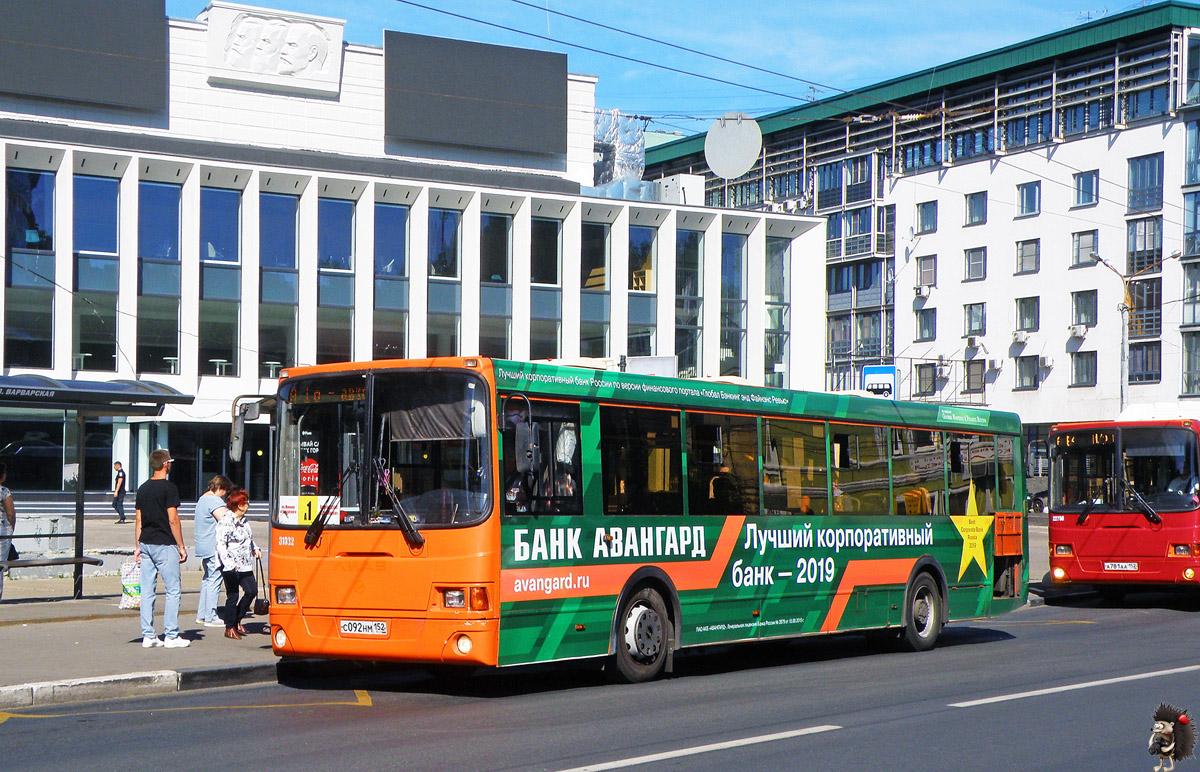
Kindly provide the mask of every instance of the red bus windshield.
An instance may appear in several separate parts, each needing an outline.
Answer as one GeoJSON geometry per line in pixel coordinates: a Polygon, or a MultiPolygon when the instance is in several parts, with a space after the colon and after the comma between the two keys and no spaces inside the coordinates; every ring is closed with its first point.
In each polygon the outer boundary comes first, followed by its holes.
{"type": "Polygon", "coordinates": [[[1200,506],[1200,483],[1197,476],[1197,440],[1194,431],[1181,427],[1108,427],[1065,431],[1054,434],[1051,449],[1052,458],[1051,507],[1057,511],[1088,511],[1094,513],[1125,511],[1144,511],[1146,505],[1156,512],[1177,512],[1193,510],[1200,506]]]}

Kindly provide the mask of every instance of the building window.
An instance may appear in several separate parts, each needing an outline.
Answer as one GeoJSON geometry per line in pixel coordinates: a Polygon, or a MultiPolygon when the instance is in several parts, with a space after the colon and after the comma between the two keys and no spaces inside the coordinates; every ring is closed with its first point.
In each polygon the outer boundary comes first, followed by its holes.
{"type": "MultiPolygon", "coordinates": [[[[1200,121],[1191,121],[1187,124],[1186,133],[1184,185],[1200,184],[1200,121]]],[[[1200,62],[1196,63],[1200,66],[1200,62]]]]}
{"type": "Polygon", "coordinates": [[[609,246],[610,226],[605,223],[597,223],[583,222],[581,226],[581,287],[586,290],[602,291],[607,289],[607,271],[609,256],[609,246]]]}
{"type": "Polygon", "coordinates": [[[5,326],[5,367],[52,368],[54,316],[53,312],[55,259],[53,248],[54,233],[55,177],[50,173],[10,169],[6,173],[7,201],[6,255],[8,259],[8,269],[4,316],[5,326]]]}
{"type": "Polygon", "coordinates": [[[1038,356],[1023,356],[1016,357],[1017,373],[1015,390],[1029,390],[1038,388],[1040,380],[1040,362],[1038,356]]]}
{"type": "Polygon", "coordinates": [[[203,187],[200,190],[200,259],[204,261],[240,263],[240,191],[227,189],[203,187]]]}
{"type": "Polygon", "coordinates": [[[1097,319],[1097,292],[1095,289],[1072,292],[1072,324],[1081,324],[1091,327],[1096,325],[1097,319]]]}
{"type": "Polygon", "coordinates": [[[1131,275],[1150,270],[1157,270],[1162,261],[1162,216],[1157,216],[1127,222],[1127,274],[1131,275]]]}
{"type": "Polygon", "coordinates": [[[1040,324],[1040,298],[1035,296],[1016,299],[1017,329],[1029,332],[1038,331],[1040,324]]]}
{"type": "Polygon", "coordinates": [[[512,217],[508,215],[484,213],[481,216],[480,253],[480,277],[482,282],[505,285],[511,284],[509,276],[511,257],[511,229],[512,217]]]}
{"type": "Polygon", "coordinates": [[[842,202],[842,165],[840,161],[822,165],[817,168],[817,205],[818,209],[840,206],[842,202]]]}
{"type": "Polygon", "coordinates": [[[679,377],[699,377],[702,371],[701,347],[702,339],[701,319],[702,309],[702,279],[703,231],[677,230],[676,241],[676,332],[675,336],[678,371],[679,377]]]}
{"type": "Polygon", "coordinates": [[[936,232],[937,228],[937,201],[930,201],[917,204],[917,234],[924,234],[936,232]]]}
{"type": "Polygon", "coordinates": [[[1132,213],[1158,210],[1162,208],[1164,153],[1157,153],[1128,160],[1128,211],[1132,213]]]}
{"type": "Polygon", "coordinates": [[[654,273],[656,251],[656,229],[650,227],[632,226],[629,229],[629,268],[628,289],[632,291],[647,292],[655,292],[654,273]]]}
{"type": "Polygon", "coordinates": [[[986,331],[986,316],[985,303],[964,304],[964,335],[971,336],[983,335],[986,331]]]}
{"type": "Polygon", "coordinates": [[[1072,266],[1083,266],[1094,265],[1097,261],[1096,257],[1098,253],[1098,230],[1075,232],[1072,237],[1072,266]]]}
{"type": "Polygon", "coordinates": [[[1129,344],[1129,378],[1131,383],[1144,383],[1159,382],[1161,378],[1161,342],[1156,341],[1129,344]]]}
{"type": "Polygon", "coordinates": [[[851,317],[847,316],[828,317],[827,322],[828,355],[831,363],[836,363],[838,359],[849,360],[852,348],[851,317]]]}
{"type": "Polygon", "coordinates": [[[1200,193],[1184,193],[1184,240],[1182,254],[1189,256],[1200,254],[1200,193]]]}
{"type": "Polygon", "coordinates": [[[556,286],[560,285],[560,272],[562,245],[562,224],[560,220],[537,218],[531,218],[531,283],[536,284],[556,286]]]}
{"type": "Polygon", "coordinates": [[[845,226],[844,231],[845,236],[844,251],[845,255],[858,255],[870,253],[872,248],[871,217],[871,207],[858,208],[844,213],[845,226]]]}
{"type": "Polygon", "coordinates": [[[1040,239],[1034,239],[1017,242],[1017,253],[1016,274],[1022,274],[1035,273],[1039,270],[1040,264],[1040,239]]]}
{"type": "Polygon", "coordinates": [[[978,281],[986,278],[986,256],[987,252],[986,247],[980,247],[965,250],[964,281],[978,281]]]}
{"type": "Polygon", "coordinates": [[[1089,206],[1097,204],[1099,199],[1098,190],[1099,174],[1098,170],[1091,170],[1077,173],[1073,175],[1073,187],[1074,193],[1073,206],[1078,207],[1089,206]]]}
{"type": "Polygon", "coordinates": [[[884,255],[894,255],[895,249],[895,205],[877,207],[876,224],[876,253],[884,255]]]}
{"type": "Polygon", "coordinates": [[[1071,353],[1071,386],[1096,386],[1096,361],[1097,351],[1079,351],[1071,353]]]}
{"type": "Polygon", "coordinates": [[[917,286],[936,286],[936,255],[926,255],[917,257],[917,286]]]}
{"type": "Polygon", "coordinates": [[[746,258],[748,237],[742,234],[722,233],[721,315],[721,336],[719,374],[740,376],[745,374],[746,300],[745,294],[746,258]]]}
{"type": "Polygon", "coordinates": [[[266,193],[261,193],[260,198],[260,228],[259,237],[260,265],[264,268],[296,269],[297,219],[299,199],[295,196],[266,193]]]}
{"type": "Polygon", "coordinates": [[[982,224],[986,223],[987,217],[987,199],[986,192],[967,193],[965,198],[966,208],[965,225],[969,226],[982,224]]]}
{"type": "Polygon", "coordinates": [[[789,368],[789,321],[790,313],[789,270],[791,251],[791,240],[787,238],[767,237],[766,242],[766,314],[765,337],[765,385],[775,387],[783,387],[786,383],[785,376],[789,368]]]}
{"type": "Polygon", "coordinates": [[[1034,216],[1040,213],[1040,181],[1024,183],[1017,186],[1017,199],[1018,203],[1017,212],[1018,217],[1034,216]]]}
{"type": "Polygon", "coordinates": [[[1200,101],[1200,36],[1189,34],[1186,39],[1186,62],[1184,104],[1194,104],[1200,101]]]}
{"type": "Polygon", "coordinates": [[[869,357],[880,357],[882,353],[882,341],[881,314],[877,312],[859,314],[855,316],[856,335],[854,352],[856,356],[869,357]]]}
{"type": "Polygon", "coordinates": [[[239,302],[227,300],[201,299],[199,304],[198,347],[199,366],[201,374],[220,376],[237,376],[239,365],[239,331],[238,318],[239,302]]]}
{"type": "Polygon", "coordinates": [[[966,378],[964,387],[964,391],[968,393],[980,393],[984,391],[984,379],[986,368],[986,364],[985,360],[979,359],[977,360],[969,360],[964,363],[966,378]]]}
{"type": "Polygon", "coordinates": [[[354,202],[346,200],[321,198],[318,202],[318,266],[320,270],[353,271],[354,227],[354,202]]]}
{"type": "Polygon", "coordinates": [[[1200,332],[1186,332],[1182,334],[1183,354],[1183,376],[1182,393],[1189,395],[1200,395],[1200,332]]]}
{"type": "Polygon", "coordinates": [[[511,232],[512,216],[503,214],[481,213],[480,251],[480,266],[481,288],[479,353],[484,357],[508,358],[510,352],[511,304],[511,232]]]}
{"type": "Polygon", "coordinates": [[[924,308],[915,312],[916,324],[916,341],[931,341],[935,339],[936,335],[936,308],[924,308]]]}
{"type": "Polygon", "coordinates": [[[937,365],[929,363],[916,365],[916,386],[914,394],[924,396],[934,394],[936,389],[937,365]]]}
{"type": "Polygon", "coordinates": [[[374,251],[376,276],[402,277],[407,275],[407,224],[409,213],[408,207],[381,203],[376,203],[374,210],[374,251]]]}
{"type": "Polygon", "coordinates": [[[1183,265],[1184,275],[1184,283],[1182,304],[1183,308],[1182,325],[1200,325],[1200,263],[1187,263],[1183,265]]]}
{"type": "MultiPolygon", "coordinates": [[[[453,210],[429,208],[428,248],[428,273],[429,277],[450,278],[459,278],[460,232],[461,212],[453,210]]],[[[444,336],[444,340],[449,340],[450,336],[444,336]]]]}
{"type": "Polygon", "coordinates": [[[117,294],[119,286],[117,246],[119,181],[114,178],[77,176],[73,180],[74,212],[74,251],[75,281],[72,296],[72,346],[73,370],[111,371],[117,370],[117,294]]]}
{"type": "Polygon", "coordinates": [[[850,159],[845,162],[846,176],[846,191],[845,196],[847,204],[865,201],[871,198],[871,156],[862,156],[857,158],[850,159]]]}
{"type": "Polygon", "coordinates": [[[1129,317],[1129,335],[1136,337],[1146,337],[1162,335],[1162,301],[1161,278],[1154,278],[1129,282],[1129,294],[1132,301],[1132,307],[1129,317]]]}
{"type": "Polygon", "coordinates": [[[139,274],[137,310],[137,371],[144,373],[179,374],[179,316],[181,281],[179,257],[181,186],[143,181],[138,184],[138,228],[139,274]]]}

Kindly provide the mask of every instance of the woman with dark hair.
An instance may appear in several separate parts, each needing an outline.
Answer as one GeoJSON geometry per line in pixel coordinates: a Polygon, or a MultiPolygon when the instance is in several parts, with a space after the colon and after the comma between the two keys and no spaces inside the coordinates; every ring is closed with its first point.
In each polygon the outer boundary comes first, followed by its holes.
{"type": "Polygon", "coordinates": [[[261,556],[261,552],[253,540],[250,525],[245,516],[248,509],[248,494],[244,489],[235,488],[226,495],[224,511],[218,510],[213,514],[218,517],[216,539],[216,547],[226,591],[227,601],[225,608],[225,637],[237,640],[247,633],[241,622],[246,615],[258,592],[254,571],[254,560],[261,556]]]}

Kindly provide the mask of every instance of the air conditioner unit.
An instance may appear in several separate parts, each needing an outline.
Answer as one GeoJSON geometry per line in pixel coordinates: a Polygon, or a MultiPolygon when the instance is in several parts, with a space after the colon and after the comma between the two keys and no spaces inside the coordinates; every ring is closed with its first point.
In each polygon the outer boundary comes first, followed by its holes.
{"type": "Polygon", "coordinates": [[[1001,369],[1002,363],[1001,359],[988,359],[988,368],[991,370],[997,370],[1001,369]]]}
{"type": "Polygon", "coordinates": [[[1012,342],[1015,344],[1024,344],[1028,338],[1028,333],[1023,330],[1015,330],[1012,334],[1012,342]]]}
{"type": "Polygon", "coordinates": [[[1084,324],[1075,324],[1068,327],[1070,336],[1076,338],[1084,338],[1087,332],[1087,326],[1084,324]]]}
{"type": "Polygon", "coordinates": [[[1039,356],[1039,364],[1040,368],[1047,369],[1053,367],[1053,362],[1051,357],[1045,356],[1039,356]]]}
{"type": "Polygon", "coordinates": [[[978,348],[978,340],[976,336],[967,336],[965,344],[967,348],[978,348]]]}
{"type": "Polygon", "coordinates": [[[928,298],[930,294],[930,285],[916,285],[914,288],[916,298],[928,298]]]}

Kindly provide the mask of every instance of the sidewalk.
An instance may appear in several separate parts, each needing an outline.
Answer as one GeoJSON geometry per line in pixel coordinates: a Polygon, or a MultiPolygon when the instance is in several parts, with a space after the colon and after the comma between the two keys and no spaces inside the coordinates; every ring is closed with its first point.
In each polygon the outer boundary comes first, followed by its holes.
{"type": "MultiPolygon", "coordinates": [[[[277,659],[271,651],[266,618],[252,617],[243,622],[251,634],[239,641],[224,639],[222,628],[209,628],[195,623],[200,576],[198,561],[191,557],[183,566],[180,620],[181,635],[192,643],[185,649],[142,648],[138,611],[117,608],[121,597],[120,566],[132,554],[133,525],[115,525],[108,514],[102,518],[89,515],[85,520],[85,554],[101,557],[105,564],[85,571],[82,600],[73,600],[73,578],[6,578],[0,608],[0,650],[9,654],[0,658],[0,709],[165,692],[194,688],[275,680],[277,659]]],[[[256,542],[267,550],[267,522],[252,521],[256,542]]],[[[164,596],[160,579],[156,607],[156,627],[161,637],[164,596]]],[[[191,517],[183,517],[183,531],[190,552],[192,532],[191,517]]]]}

